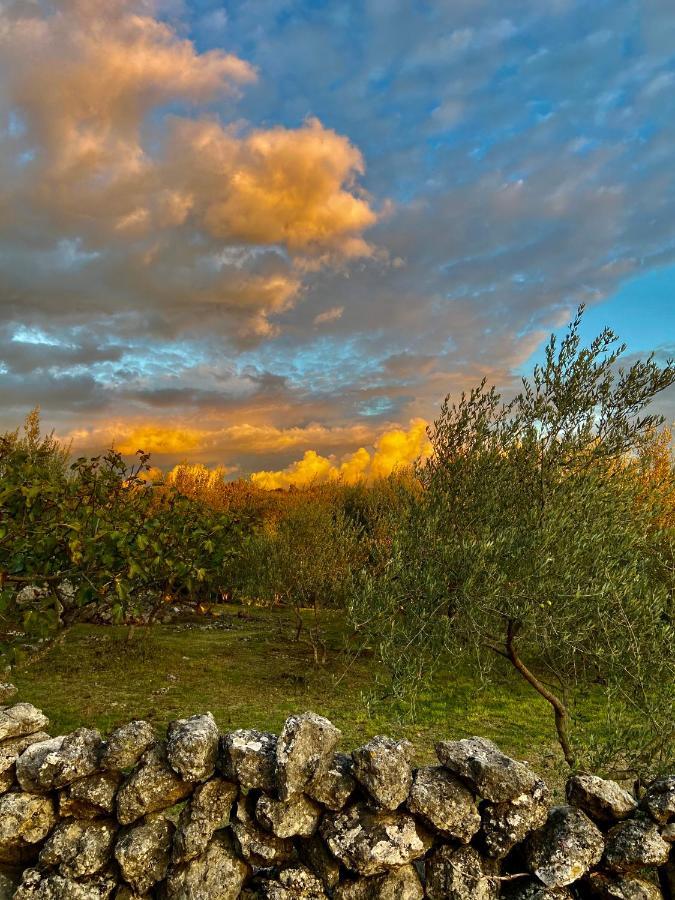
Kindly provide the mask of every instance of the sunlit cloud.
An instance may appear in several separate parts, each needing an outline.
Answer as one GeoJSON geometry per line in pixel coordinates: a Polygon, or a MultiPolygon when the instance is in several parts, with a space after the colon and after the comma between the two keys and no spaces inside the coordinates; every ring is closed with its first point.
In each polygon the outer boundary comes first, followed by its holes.
{"type": "Polygon", "coordinates": [[[313,322],[315,326],[332,323],[341,319],[344,312],[344,306],[340,306],[338,307],[332,307],[325,311],[315,316],[313,322]]]}

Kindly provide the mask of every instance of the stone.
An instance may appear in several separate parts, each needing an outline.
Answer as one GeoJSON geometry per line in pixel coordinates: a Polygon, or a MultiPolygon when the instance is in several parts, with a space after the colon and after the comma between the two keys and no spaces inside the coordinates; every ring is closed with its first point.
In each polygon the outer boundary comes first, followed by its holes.
{"type": "Polygon", "coordinates": [[[293,842],[289,839],[280,838],[262,829],[258,824],[254,816],[255,798],[253,794],[246,797],[240,797],[236,805],[236,811],[231,827],[237,840],[241,855],[254,866],[261,868],[287,863],[295,858],[296,854],[293,842]]]}
{"type": "Polygon", "coordinates": [[[29,869],[24,874],[23,880],[14,896],[14,900],[108,900],[112,895],[115,888],[115,878],[113,874],[109,873],[99,875],[80,881],[76,881],[69,877],[56,873],[43,873],[36,869],[29,869]]]}
{"type": "Polygon", "coordinates": [[[115,857],[120,867],[123,877],[137,893],[144,894],[166,876],[170,858],[174,827],[173,823],[161,815],[147,817],[145,821],[126,830],[119,838],[115,847],[115,857]]]}
{"type": "Polygon", "coordinates": [[[326,771],[331,765],[335,748],[341,736],[341,732],[326,718],[311,712],[307,712],[301,715],[288,716],[278,740],[276,750],[276,781],[280,799],[287,800],[295,794],[304,792],[305,788],[326,771]]]}
{"type": "Polygon", "coordinates": [[[670,843],[675,842],[675,821],[662,827],[661,831],[661,835],[664,840],[670,843]]]}
{"type": "Polygon", "coordinates": [[[12,787],[15,782],[16,774],[16,761],[19,755],[32,744],[48,740],[50,736],[46,732],[39,731],[32,734],[6,739],[0,743],[0,793],[4,793],[12,787]]]}
{"type": "Polygon", "coordinates": [[[592,820],[601,825],[612,825],[632,814],[637,806],[635,799],[615,782],[590,775],[575,775],[568,779],[566,787],[566,795],[569,804],[580,809],[588,815],[592,820]]]}
{"type": "Polygon", "coordinates": [[[412,784],[411,762],[414,755],[414,748],[408,740],[395,741],[385,736],[380,735],[371,739],[368,743],[352,752],[353,765],[352,773],[356,779],[366,790],[377,806],[383,809],[394,810],[406,800],[412,784]]]}
{"type": "Polygon", "coordinates": [[[123,783],[118,792],[116,802],[118,822],[125,825],[131,824],[143,816],[169,808],[188,796],[193,791],[193,785],[182,780],[167,763],[165,748],[162,744],[157,744],[142,756],[137,766],[123,783]]]}
{"type": "Polygon", "coordinates": [[[480,827],[481,817],[476,804],[474,795],[457,778],[442,767],[436,766],[428,766],[417,769],[414,773],[412,785],[407,802],[407,808],[413,815],[418,816],[429,826],[442,835],[464,844],[468,843],[480,827]]]}
{"type": "Polygon", "coordinates": [[[279,800],[266,794],[261,794],[257,801],[256,808],[256,819],[266,829],[278,837],[285,838],[297,836],[308,837],[315,832],[322,814],[322,808],[307,797],[301,794],[294,795],[287,801],[279,800]]]}
{"type": "Polygon", "coordinates": [[[654,781],[647,789],[639,805],[659,824],[664,824],[675,817],[675,775],[661,777],[654,781]]]}
{"type": "Polygon", "coordinates": [[[216,723],[211,713],[207,713],[177,720],[170,723],[167,732],[167,758],[170,765],[184,781],[201,782],[213,776],[218,755],[219,735],[216,723]]]}
{"type": "Polygon", "coordinates": [[[216,777],[198,786],[190,799],[181,812],[173,844],[172,860],[175,864],[186,862],[201,854],[215,832],[229,824],[231,811],[238,794],[238,786],[222,778],[216,777]]]}
{"type": "Polygon", "coordinates": [[[281,870],[274,879],[262,879],[259,884],[259,895],[267,900],[327,900],[321,881],[307,868],[301,865],[294,865],[281,870]]]}
{"type": "Polygon", "coordinates": [[[53,831],[40,852],[39,861],[41,866],[58,868],[61,874],[70,878],[79,878],[94,875],[106,867],[111,862],[118,823],[110,820],[85,820],[67,819],[60,822],[53,831]]]}
{"type": "Polygon", "coordinates": [[[37,847],[48,835],[57,822],[53,800],[47,796],[21,792],[11,792],[0,797],[0,863],[17,864],[34,859],[37,855],[37,847]]]}
{"type": "Polygon", "coordinates": [[[374,811],[362,804],[355,804],[343,812],[326,814],[321,823],[320,832],[332,854],[352,871],[365,876],[379,874],[391,868],[405,865],[423,856],[432,843],[431,837],[408,813],[398,812],[374,811]]]}
{"type": "Polygon", "coordinates": [[[340,884],[334,893],[335,900],[423,900],[424,890],[414,866],[408,865],[390,871],[380,875],[351,881],[345,881],[340,884]]]}
{"type": "Polygon", "coordinates": [[[115,809],[115,800],[117,792],[122,781],[122,773],[113,771],[103,771],[92,774],[70,784],[59,793],[59,812],[62,817],[72,816],[76,818],[95,818],[112,814],[115,809]]]}
{"type": "Polygon", "coordinates": [[[448,845],[441,845],[426,861],[425,869],[426,877],[426,896],[432,900],[493,900],[499,896],[499,882],[491,877],[494,873],[489,865],[473,847],[461,847],[456,849],[448,845]]]}
{"type": "Polygon", "coordinates": [[[96,771],[101,743],[100,733],[96,729],[80,728],[70,734],[53,738],[30,745],[18,758],[16,762],[17,779],[24,790],[39,793],[57,789],[96,771]]]}
{"type": "Polygon", "coordinates": [[[250,867],[242,860],[238,858],[230,836],[224,831],[215,833],[203,854],[183,865],[171,869],[167,877],[165,891],[166,900],[236,900],[240,895],[244,883],[250,875],[250,867]]]}
{"type": "Polygon", "coordinates": [[[512,800],[499,803],[484,802],[481,806],[482,830],[482,846],[489,857],[503,858],[518,844],[526,838],[528,834],[544,825],[548,816],[551,798],[550,792],[545,782],[539,780],[532,792],[520,795],[512,800]]]}
{"type": "Polygon", "coordinates": [[[340,865],[330,853],[319,835],[315,835],[298,843],[299,858],[318,876],[327,891],[333,891],[340,879],[340,865]]]}
{"type": "Polygon", "coordinates": [[[0,708],[0,742],[10,738],[23,737],[43,730],[49,723],[48,718],[38,709],[29,703],[20,703],[13,706],[0,708]]]}
{"type": "Polygon", "coordinates": [[[616,825],[607,833],[604,858],[605,865],[613,871],[622,872],[649,866],[659,866],[665,864],[669,857],[670,846],[661,836],[657,826],[649,820],[631,819],[616,825]]]}
{"type": "Polygon", "coordinates": [[[258,789],[269,792],[275,790],[275,784],[277,736],[271,733],[247,729],[241,729],[221,736],[219,768],[227,779],[237,782],[244,790],[258,789]]]}
{"type": "Polygon", "coordinates": [[[532,792],[535,788],[538,777],[527,765],[504,755],[492,741],[478,737],[473,737],[468,739],[439,742],[436,746],[436,752],[440,763],[449,770],[466,781],[474,792],[485,799],[494,802],[504,802],[532,792]]]}
{"type": "Polygon", "coordinates": [[[104,743],[102,748],[100,765],[102,769],[120,771],[132,768],[139,760],[143,754],[155,744],[156,740],[154,730],[151,724],[143,720],[136,720],[115,729],[104,743]]]}
{"type": "Polygon", "coordinates": [[[532,879],[519,879],[511,886],[506,888],[504,896],[510,900],[572,900],[573,895],[566,887],[558,888],[548,888],[542,885],[539,881],[532,879]]]}
{"type": "Polygon", "coordinates": [[[0,900],[12,900],[16,889],[16,885],[14,881],[4,873],[0,871],[0,900]]]}
{"type": "Polygon", "coordinates": [[[4,705],[18,694],[18,690],[14,684],[4,682],[0,684],[0,704],[4,705]]]}
{"type": "Polygon", "coordinates": [[[590,898],[597,898],[597,900],[663,900],[663,894],[657,886],[640,878],[632,877],[620,877],[608,875],[604,873],[597,872],[590,875],[585,884],[590,898]]]}
{"type": "Polygon", "coordinates": [[[579,879],[601,860],[604,847],[603,835],[585,813],[571,806],[560,806],[552,809],[544,826],[532,834],[527,843],[526,856],[530,869],[546,887],[562,887],[571,884],[579,879]]]}
{"type": "Polygon", "coordinates": [[[352,758],[346,754],[338,752],[334,754],[332,761],[327,769],[323,772],[310,784],[306,790],[307,795],[323,806],[333,811],[338,811],[344,808],[356,787],[356,782],[352,775],[352,758]]]}

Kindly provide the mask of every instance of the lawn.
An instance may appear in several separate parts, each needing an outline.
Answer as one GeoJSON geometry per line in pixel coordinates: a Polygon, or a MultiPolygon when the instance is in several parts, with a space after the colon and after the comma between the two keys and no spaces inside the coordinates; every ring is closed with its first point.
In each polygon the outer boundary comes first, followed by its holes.
{"type": "Polygon", "coordinates": [[[11,673],[22,699],[32,702],[48,714],[54,735],[87,723],[105,731],[132,718],[146,718],[161,727],[175,717],[210,710],[224,731],[244,726],[278,731],[288,713],[312,710],[330,718],[343,732],[342,747],[352,748],[378,732],[412,740],[421,762],[433,759],[433,741],[477,734],[493,739],[508,753],[531,761],[550,781],[557,782],[561,758],[553,737],[550,708],[508,670],[489,688],[468,675],[439,683],[420,700],[413,722],[377,685],[378,665],[371,655],[354,656],[345,651],[338,620],[324,619],[329,649],[326,666],[316,666],[308,646],[293,641],[294,624],[285,611],[233,606],[221,608],[220,616],[136,629],[129,641],[127,627],[77,625],[42,658],[11,673]]]}

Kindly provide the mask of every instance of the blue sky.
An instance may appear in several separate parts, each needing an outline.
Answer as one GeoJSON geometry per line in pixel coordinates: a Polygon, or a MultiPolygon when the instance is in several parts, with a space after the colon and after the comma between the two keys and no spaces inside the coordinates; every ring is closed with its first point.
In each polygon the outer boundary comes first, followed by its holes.
{"type": "MultiPolygon", "coordinates": [[[[145,439],[166,463],[183,455],[242,471],[288,464],[309,448],[339,457],[390,429],[433,417],[445,394],[461,391],[485,376],[508,392],[536,358],[549,332],[562,328],[580,302],[588,305],[584,333],[590,337],[608,323],[637,354],[655,350],[665,359],[675,345],[672,287],[675,275],[675,11],[670,1],[476,0],[321,2],[317,0],[119,0],[97,5],[80,0],[0,1],[0,425],[12,426],[37,402],[47,422],[84,449],[145,439]]],[[[675,418],[675,397],[661,398],[663,413],[675,418]]]]}

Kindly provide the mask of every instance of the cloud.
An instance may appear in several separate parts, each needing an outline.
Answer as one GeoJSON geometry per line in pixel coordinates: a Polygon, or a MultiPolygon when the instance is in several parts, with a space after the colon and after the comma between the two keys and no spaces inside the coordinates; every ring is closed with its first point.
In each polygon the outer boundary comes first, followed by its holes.
{"type": "Polygon", "coordinates": [[[313,322],[315,326],[323,324],[327,324],[338,321],[342,316],[344,312],[344,306],[340,306],[338,307],[332,307],[315,316],[313,322]]]}

